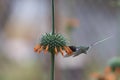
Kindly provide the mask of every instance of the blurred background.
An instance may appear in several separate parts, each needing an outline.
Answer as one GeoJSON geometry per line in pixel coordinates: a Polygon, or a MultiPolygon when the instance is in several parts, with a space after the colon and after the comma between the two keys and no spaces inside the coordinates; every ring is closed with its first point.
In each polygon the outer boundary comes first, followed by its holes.
{"type": "MultiPolygon", "coordinates": [[[[120,56],[120,35],[119,37],[120,31],[120,0],[55,0],[55,22],[56,32],[59,33],[63,34],[69,41],[69,45],[83,46],[87,46],[95,42],[103,39],[107,37],[112,36],[113,37],[107,40],[102,43],[95,46],[89,51],[87,55],[83,54],[74,58],[73,57],[65,58],[64,58],[60,55],[56,56],[56,67],[55,65],[56,73],[56,80],[91,80],[90,75],[94,72],[98,72],[102,73],[105,67],[106,67],[109,60],[116,56],[120,56]]],[[[0,0],[0,80],[49,80],[50,78],[50,54],[45,54],[47,55],[42,54],[38,54],[34,53],[33,49],[36,44],[39,43],[40,38],[42,34],[49,32],[51,32],[51,0],[0,0]]]]}

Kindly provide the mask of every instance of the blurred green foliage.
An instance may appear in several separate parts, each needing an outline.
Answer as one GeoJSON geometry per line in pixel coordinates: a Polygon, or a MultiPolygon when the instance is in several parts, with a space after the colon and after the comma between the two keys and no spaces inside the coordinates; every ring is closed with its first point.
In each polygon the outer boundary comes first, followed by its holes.
{"type": "Polygon", "coordinates": [[[112,59],[109,61],[110,68],[111,66],[112,71],[115,71],[116,68],[120,68],[120,58],[118,57],[116,57],[112,59]]]}
{"type": "Polygon", "coordinates": [[[36,62],[32,61],[28,62],[25,64],[20,64],[10,59],[4,54],[2,54],[4,53],[0,51],[0,80],[46,80],[49,78],[45,75],[47,75],[43,70],[43,68],[40,63],[39,64],[36,60],[36,62]]]}

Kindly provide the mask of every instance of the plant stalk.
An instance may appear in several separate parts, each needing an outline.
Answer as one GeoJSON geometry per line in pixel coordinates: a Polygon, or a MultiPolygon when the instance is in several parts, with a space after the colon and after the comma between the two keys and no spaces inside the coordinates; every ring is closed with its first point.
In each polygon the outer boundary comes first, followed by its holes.
{"type": "Polygon", "coordinates": [[[56,33],[55,32],[55,23],[54,16],[55,18],[54,11],[54,0],[52,0],[52,34],[56,33]]]}
{"type": "Polygon", "coordinates": [[[55,59],[54,61],[55,57],[55,54],[53,53],[51,53],[51,80],[54,80],[54,73],[55,71],[54,72],[55,68],[54,70],[55,63],[54,65],[55,59]]]}
{"type": "MultiPolygon", "coordinates": [[[[51,72],[50,76],[51,74],[51,79],[49,80],[54,80],[54,77],[55,73],[54,75],[55,69],[54,70],[55,62],[55,55],[53,51],[51,54],[51,72]]],[[[55,25],[54,16],[55,18],[54,11],[54,0],[52,0],[52,35],[56,34],[55,33],[55,25]]]]}

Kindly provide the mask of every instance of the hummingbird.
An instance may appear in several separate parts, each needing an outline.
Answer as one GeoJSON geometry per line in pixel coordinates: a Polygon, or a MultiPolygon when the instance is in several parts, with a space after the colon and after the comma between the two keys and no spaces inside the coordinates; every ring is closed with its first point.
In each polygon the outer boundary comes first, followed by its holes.
{"type": "Polygon", "coordinates": [[[96,42],[88,46],[78,46],[80,47],[72,46],[68,46],[72,51],[73,53],[71,55],[67,54],[63,57],[68,57],[72,56],[75,57],[81,54],[87,54],[90,49],[94,46],[105,41],[106,40],[110,39],[112,36],[111,36],[109,37],[108,37],[99,41],[96,42]]]}

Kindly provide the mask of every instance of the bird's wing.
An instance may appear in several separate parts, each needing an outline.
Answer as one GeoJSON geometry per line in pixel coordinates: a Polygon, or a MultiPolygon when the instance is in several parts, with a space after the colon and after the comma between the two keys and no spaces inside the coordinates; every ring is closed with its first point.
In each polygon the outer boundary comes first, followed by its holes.
{"type": "Polygon", "coordinates": [[[80,49],[74,53],[73,56],[74,57],[78,56],[78,55],[82,54],[82,50],[80,49]]]}

